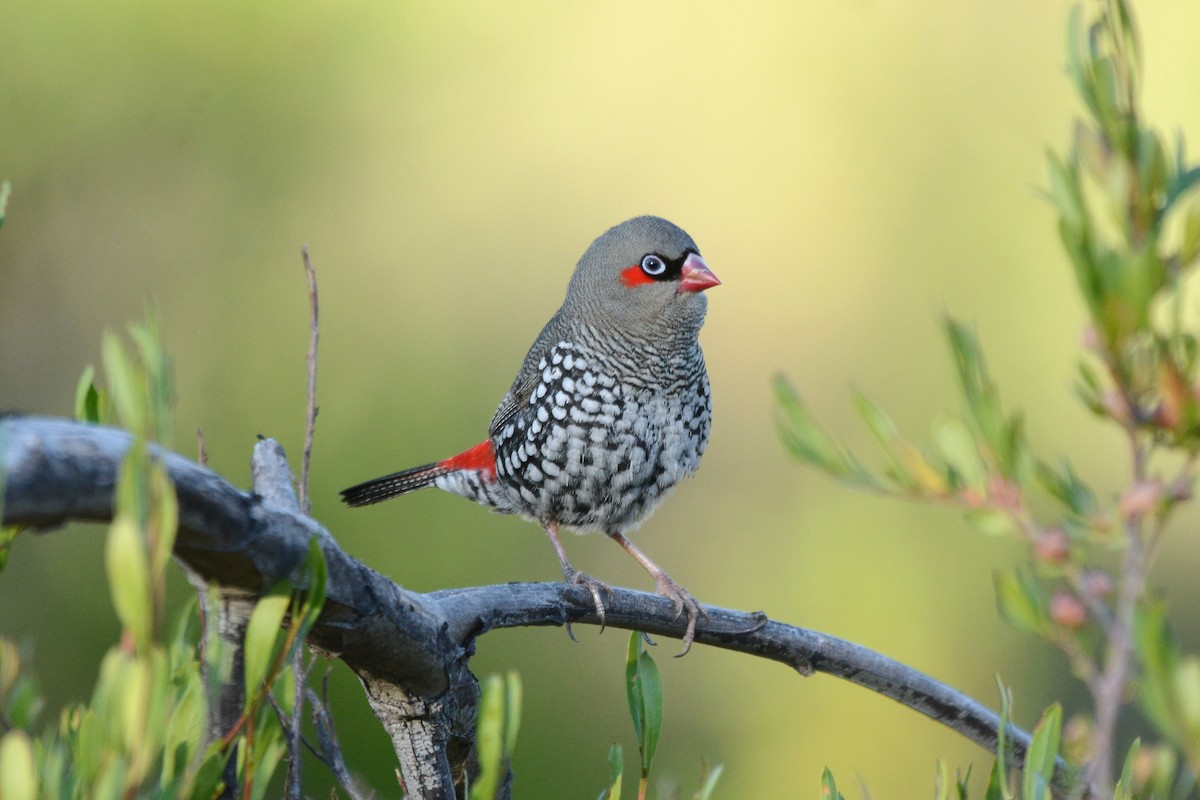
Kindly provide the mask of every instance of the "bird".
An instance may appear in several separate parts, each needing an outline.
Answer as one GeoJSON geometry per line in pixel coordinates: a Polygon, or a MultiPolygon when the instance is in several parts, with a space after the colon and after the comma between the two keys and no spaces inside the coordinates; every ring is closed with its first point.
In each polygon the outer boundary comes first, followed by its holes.
{"type": "Polygon", "coordinates": [[[706,316],[706,290],[721,283],[706,263],[692,237],[674,223],[657,216],[637,216],[612,227],[593,241],[574,267],[562,305],[540,331],[491,421],[485,440],[453,456],[358,484],[340,492],[343,502],[353,507],[369,505],[431,486],[459,495],[499,512],[515,514],[538,524],[550,539],[567,584],[582,586],[591,594],[602,630],[605,610],[602,593],[612,594],[608,585],[572,567],[558,535],[561,527],[580,533],[601,532],[619,544],[654,578],[656,591],[672,601],[677,617],[688,614],[681,656],[691,648],[699,616],[706,616],[697,601],[627,537],[653,513],[676,484],[696,471],[709,440],[712,412],[710,385],[698,336],[706,316]]]}

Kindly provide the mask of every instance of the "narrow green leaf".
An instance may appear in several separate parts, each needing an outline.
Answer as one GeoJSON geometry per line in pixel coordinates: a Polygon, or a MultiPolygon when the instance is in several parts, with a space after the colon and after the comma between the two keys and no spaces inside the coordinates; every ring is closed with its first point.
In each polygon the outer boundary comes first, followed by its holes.
{"type": "Polygon", "coordinates": [[[1017,629],[1043,637],[1049,636],[1051,629],[1048,612],[1048,602],[1043,591],[1033,578],[1022,572],[998,570],[993,575],[999,614],[1003,619],[1017,629]]]}
{"type": "Polygon", "coordinates": [[[120,709],[120,728],[126,753],[134,753],[142,747],[147,733],[147,721],[150,701],[151,679],[150,666],[145,657],[133,657],[128,660],[121,684],[118,688],[120,709]]]}
{"type": "Polygon", "coordinates": [[[155,575],[162,576],[171,558],[179,520],[179,507],[174,485],[170,478],[166,467],[161,461],[155,460],[149,466],[149,485],[150,495],[153,499],[152,518],[148,521],[157,534],[153,544],[152,564],[155,575]]]}
{"type": "Polygon", "coordinates": [[[1011,515],[1003,510],[985,507],[966,511],[964,516],[967,522],[979,532],[989,536],[1003,536],[1012,533],[1015,528],[1011,515]]]}
{"type": "Polygon", "coordinates": [[[306,587],[298,614],[304,621],[298,640],[302,640],[320,615],[327,595],[328,568],[321,545],[319,536],[312,536],[309,541],[308,551],[303,568],[306,587]]]}
{"type": "Polygon", "coordinates": [[[610,769],[610,786],[600,794],[598,800],[619,800],[621,795],[623,771],[623,756],[622,749],[619,743],[614,743],[611,747],[608,754],[608,762],[610,769]]]}
{"type": "Polygon", "coordinates": [[[964,422],[956,417],[943,417],[934,423],[934,440],[942,456],[953,471],[960,485],[973,489],[982,496],[986,493],[987,479],[987,469],[981,457],[974,437],[964,422]]]}
{"type": "Polygon", "coordinates": [[[1133,775],[1133,766],[1141,744],[1140,738],[1134,740],[1125,759],[1120,777],[1114,792],[1114,800],[1133,800],[1133,789],[1132,785],[1133,775]]]}
{"type": "MultiPolygon", "coordinates": [[[[4,572],[11,550],[12,544],[22,529],[16,525],[11,525],[7,526],[0,526],[0,573],[4,572]]],[[[0,478],[0,497],[2,497],[3,487],[3,482],[0,478]]]]}
{"type": "Polygon", "coordinates": [[[717,765],[707,772],[703,779],[700,787],[694,795],[694,800],[710,800],[723,771],[723,765],[717,765]]]}
{"type": "Polygon", "coordinates": [[[0,228],[2,228],[6,219],[7,211],[11,194],[11,183],[6,180],[0,183],[0,228]]]}
{"type": "Polygon", "coordinates": [[[1164,604],[1152,603],[1138,610],[1134,622],[1134,641],[1136,653],[1141,666],[1136,680],[1137,698],[1140,707],[1163,736],[1178,744],[1184,741],[1176,716],[1177,704],[1174,696],[1175,682],[1174,678],[1180,659],[1178,648],[1167,625],[1164,604]]]}
{"type": "Polygon", "coordinates": [[[34,679],[28,676],[21,676],[16,682],[9,693],[7,699],[6,715],[9,722],[14,728],[30,729],[37,719],[45,705],[34,679]]]}
{"type": "Polygon", "coordinates": [[[119,338],[110,332],[105,332],[101,347],[102,359],[108,381],[108,388],[112,399],[118,422],[136,435],[147,437],[149,417],[147,405],[145,377],[119,338]]]}
{"type": "Polygon", "coordinates": [[[947,486],[944,476],[932,466],[918,449],[901,435],[896,425],[886,412],[861,392],[855,391],[853,397],[857,410],[891,461],[894,477],[904,490],[921,494],[940,496],[945,494],[947,486]]]}
{"type": "Polygon", "coordinates": [[[792,386],[781,376],[777,376],[774,382],[777,411],[776,415],[779,434],[785,445],[796,457],[838,479],[852,485],[875,489],[881,488],[879,484],[857,460],[820,427],[792,386]]]}
{"type": "Polygon", "coordinates": [[[988,373],[979,343],[974,333],[965,325],[948,316],[944,323],[961,389],[966,400],[972,419],[984,442],[1007,474],[1011,474],[1011,464],[1005,462],[1012,449],[1012,432],[1003,416],[997,392],[988,373]]]}
{"type": "Polygon", "coordinates": [[[639,653],[638,664],[638,678],[642,685],[643,709],[643,730],[644,736],[641,743],[642,763],[642,777],[649,775],[661,731],[663,716],[663,688],[659,671],[656,664],[647,651],[639,653]]]}
{"type": "Polygon", "coordinates": [[[934,800],[954,800],[951,794],[951,790],[953,783],[950,776],[949,767],[943,760],[937,759],[935,766],[935,781],[934,800]]]}
{"type": "Polygon", "coordinates": [[[1085,209],[1079,182],[1078,168],[1075,163],[1065,161],[1053,153],[1047,153],[1047,159],[1050,188],[1050,196],[1062,218],[1063,223],[1071,232],[1082,231],[1086,224],[1085,209]]]}
{"type": "Polygon", "coordinates": [[[147,646],[151,640],[152,616],[149,583],[149,567],[143,539],[140,531],[134,520],[126,514],[119,514],[110,527],[106,542],[105,563],[113,605],[123,627],[131,633],[141,649],[147,646]]]}
{"type": "Polygon", "coordinates": [[[965,774],[959,773],[956,782],[957,800],[968,800],[968,788],[971,771],[971,767],[969,764],[965,774]]]}
{"type": "Polygon", "coordinates": [[[638,657],[641,651],[641,634],[635,630],[630,636],[627,648],[626,667],[626,691],[629,710],[637,739],[641,743],[643,735],[643,712],[644,704],[641,681],[639,681],[637,673],[639,664],[638,657]]]}
{"type": "Polygon", "coordinates": [[[99,403],[99,395],[94,385],[95,370],[93,365],[88,364],[83,371],[77,384],[75,395],[75,418],[80,421],[97,424],[100,422],[99,403]]]}
{"type": "Polygon", "coordinates": [[[223,785],[223,777],[226,763],[229,756],[222,748],[222,742],[218,740],[211,743],[197,772],[193,782],[190,800],[210,800],[220,794],[220,790],[223,785]]]}
{"type": "Polygon", "coordinates": [[[821,796],[822,800],[844,800],[843,795],[838,791],[836,781],[831,771],[826,767],[823,771],[821,778],[821,796]]]}
{"type": "Polygon", "coordinates": [[[33,743],[23,731],[13,729],[0,738],[0,798],[7,800],[37,800],[39,785],[35,763],[33,743]]]}
{"type": "Polygon", "coordinates": [[[1064,460],[1058,470],[1042,461],[1037,464],[1036,473],[1039,482],[1048,493],[1078,516],[1087,518],[1097,511],[1097,505],[1094,493],[1077,475],[1070,463],[1064,460]]]}
{"type": "Polygon", "coordinates": [[[502,767],[505,720],[505,696],[504,683],[500,676],[493,674],[485,679],[478,708],[476,746],[480,770],[471,788],[470,795],[471,800],[490,800],[494,797],[502,767]]]}
{"type": "Polygon", "coordinates": [[[505,677],[505,717],[504,748],[506,755],[510,755],[514,752],[520,725],[523,703],[523,690],[519,673],[515,671],[509,671],[505,677]]]}
{"type": "Polygon", "coordinates": [[[246,629],[244,669],[246,693],[246,709],[249,709],[263,687],[280,632],[281,625],[289,606],[290,594],[282,585],[278,585],[261,598],[255,606],[246,629]]]}
{"type": "Polygon", "coordinates": [[[1009,764],[1008,765],[1009,751],[1008,730],[1012,700],[1011,690],[1004,685],[997,676],[996,680],[999,693],[1001,707],[997,738],[996,757],[985,796],[989,800],[1013,800],[1014,796],[1008,780],[1009,764]]]}
{"type": "Polygon", "coordinates": [[[1057,702],[1045,710],[1040,721],[1035,728],[1024,766],[1024,800],[1031,800],[1038,798],[1049,800],[1050,792],[1061,735],[1062,723],[1062,708],[1057,702]]]}
{"type": "Polygon", "coordinates": [[[1174,673],[1174,691],[1176,706],[1176,712],[1184,729],[1184,741],[1200,741],[1200,658],[1189,654],[1180,659],[1174,673]]]}

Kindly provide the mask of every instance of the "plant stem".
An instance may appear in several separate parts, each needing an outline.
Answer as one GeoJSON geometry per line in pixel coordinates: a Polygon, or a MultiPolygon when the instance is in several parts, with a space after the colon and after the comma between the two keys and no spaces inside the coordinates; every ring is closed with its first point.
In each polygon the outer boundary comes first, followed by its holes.
{"type": "MultiPolygon", "coordinates": [[[[1133,657],[1133,625],[1138,601],[1144,590],[1146,564],[1144,555],[1142,518],[1140,514],[1130,514],[1125,521],[1126,546],[1118,582],[1118,589],[1103,670],[1089,685],[1095,705],[1095,726],[1092,737],[1092,757],[1085,770],[1086,782],[1091,793],[1098,796],[1108,793],[1112,779],[1113,740],[1133,657]]],[[[1130,438],[1134,485],[1142,484],[1146,475],[1146,453],[1132,434],[1130,438]]]]}

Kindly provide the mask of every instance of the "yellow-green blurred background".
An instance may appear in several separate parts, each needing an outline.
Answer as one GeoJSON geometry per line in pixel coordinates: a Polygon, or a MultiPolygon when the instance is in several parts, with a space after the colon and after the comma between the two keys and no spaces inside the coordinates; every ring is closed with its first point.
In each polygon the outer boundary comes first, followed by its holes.
{"type": "MultiPolygon", "coordinates": [[[[991,570],[1024,558],[1020,546],[972,533],[954,513],[857,495],[791,463],[773,433],[769,377],[786,372],[832,429],[867,447],[848,398],[853,385],[880,401],[914,435],[956,404],[938,318],[947,311],[976,324],[1009,405],[1023,408],[1042,455],[1066,454],[1104,491],[1117,490],[1125,473],[1119,438],[1081,412],[1069,389],[1083,315],[1043,197],[1045,148],[1064,144],[1078,110],[1062,68],[1066,1],[816,0],[801,3],[65,2],[0,4],[0,174],[15,186],[0,244],[0,407],[67,416],[78,373],[97,358],[101,332],[141,318],[148,299],[158,307],[179,383],[175,448],[194,453],[196,426],[205,428],[212,466],[244,486],[255,434],[272,435],[300,455],[308,301],[298,248],[309,243],[320,275],[322,324],[319,420],[313,470],[314,513],[352,554],[413,590],[558,577],[558,565],[539,530],[435,491],[362,511],[341,507],[336,490],[384,472],[441,457],[478,441],[532,338],[560,301],[571,266],[594,235],[632,214],[660,213],[688,228],[724,285],[712,291],[703,342],[715,391],[714,435],[703,467],[639,533],[636,540],[704,602],[751,610],[856,641],[925,671],[995,706],[995,674],[1014,685],[1022,725],[1056,697],[1078,710],[1086,702],[1055,653],[996,621],[991,570]]],[[[668,704],[657,772],[693,791],[701,758],[727,765],[719,798],[815,796],[822,766],[884,798],[928,796],[937,757],[984,774],[991,757],[912,711],[826,676],[803,679],[776,664],[699,647],[678,662],[671,641],[659,650],[668,704]]],[[[618,739],[637,760],[622,689],[623,633],[542,629],[492,633],[479,642],[476,673],[517,668],[526,685],[525,720],[516,756],[517,797],[595,797],[605,780],[608,744],[618,739]]],[[[99,527],[21,539],[0,582],[0,634],[33,642],[33,664],[53,704],[86,697],[99,656],[117,633],[101,572],[99,527]]],[[[1146,55],[1146,109],[1160,128],[1200,138],[1200,6],[1193,0],[1139,2],[1146,55]]],[[[347,672],[336,672],[334,708],[351,767],[386,795],[393,792],[391,751],[347,672]]],[[[1159,577],[1186,646],[1198,641],[1195,515],[1182,519],[1159,577]]],[[[637,564],[600,537],[567,540],[575,566],[617,584],[651,588],[637,564]]],[[[321,797],[328,778],[310,765],[309,794],[321,797]]]]}

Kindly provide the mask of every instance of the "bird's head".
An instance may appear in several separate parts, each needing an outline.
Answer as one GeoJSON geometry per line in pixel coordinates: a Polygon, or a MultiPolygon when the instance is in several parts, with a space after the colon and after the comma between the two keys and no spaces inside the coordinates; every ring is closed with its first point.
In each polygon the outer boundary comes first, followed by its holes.
{"type": "Polygon", "coordinates": [[[703,322],[706,306],[705,290],[720,283],[701,256],[695,243],[685,231],[667,220],[652,216],[639,216],[614,226],[595,240],[580,259],[571,280],[564,309],[618,328],[643,335],[666,334],[695,335],[703,322]]]}

